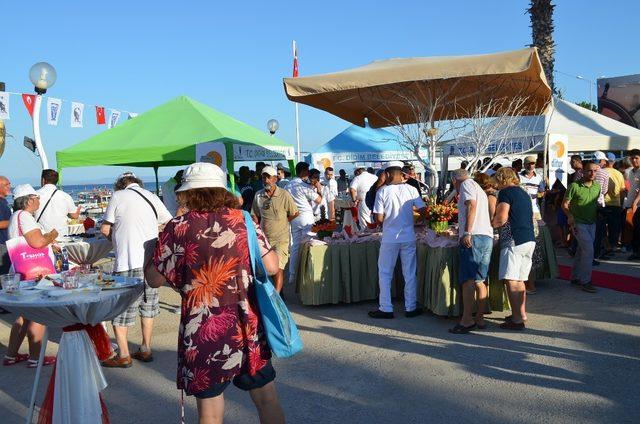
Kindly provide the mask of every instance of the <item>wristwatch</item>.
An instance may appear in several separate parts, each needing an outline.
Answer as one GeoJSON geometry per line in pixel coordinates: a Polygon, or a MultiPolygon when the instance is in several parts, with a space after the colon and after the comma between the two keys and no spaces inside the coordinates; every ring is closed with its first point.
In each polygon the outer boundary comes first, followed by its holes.
{"type": "Polygon", "coordinates": [[[466,230],[463,234],[463,236],[472,236],[472,233],[467,231],[466,230]]]}

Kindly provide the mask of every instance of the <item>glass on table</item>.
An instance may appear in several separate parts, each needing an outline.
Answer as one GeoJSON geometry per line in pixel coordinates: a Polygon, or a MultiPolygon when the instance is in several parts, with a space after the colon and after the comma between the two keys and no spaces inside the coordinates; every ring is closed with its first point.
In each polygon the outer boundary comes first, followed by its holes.
{"type": "Polygon", "coordinates": [[[20,278],[20,274],[4,274],[0,276],[0,283],[5,293],[10,293],[17,292],[19,289],[20,278]]]}
{"type": "Polygon", "coordinates": [[[63,282],[63,288],[66,289],[74,289],[78,288],[79,282],[79,275],[78,275],[74,272],[66,271],[61,274],[63,282]]]}

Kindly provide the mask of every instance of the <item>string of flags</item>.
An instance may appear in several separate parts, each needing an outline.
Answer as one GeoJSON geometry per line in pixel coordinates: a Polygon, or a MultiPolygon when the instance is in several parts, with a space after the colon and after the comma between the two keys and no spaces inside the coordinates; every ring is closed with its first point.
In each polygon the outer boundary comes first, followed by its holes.
{"type": "MultiPolygon", "coordinates": [[[[70,113],[69,124],[71,128],[83,128],[84,122],[85,103],[64,100],[57,98],[43,96],[42,101],[46,100],[46,107],[47,123],[53,126],[57,126],[61,115],[63,103],[70,103],[70,113]]],[[[10,99],[12,95],[20,95],[24,105],[29,115],[32,119],[36,100],[36,94],[29,94],[0,91],[0,120],[10,120],[10,99]]],[[[139,113],[119,110],[98,105],[95,105],[96,125],[106,125],[109,129],[116,126],[122,114],[126,114],[128,120],[136,117],[139,113]],[[108,117],[106,111],[109,111],[108,117]]]]}

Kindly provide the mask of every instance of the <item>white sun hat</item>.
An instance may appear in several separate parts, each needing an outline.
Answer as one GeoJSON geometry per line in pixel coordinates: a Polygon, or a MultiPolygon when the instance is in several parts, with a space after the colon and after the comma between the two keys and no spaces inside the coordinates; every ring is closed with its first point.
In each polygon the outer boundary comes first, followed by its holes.
{"type": "Polygon", "coordinates": [[[393,168],[397,168],[401,169],[406,165],[401,161],[390,161],[385,165],[385,169],[393,168]]]}
{"type": "Polygon", "coordinates": [[[178,192],[199,188],[226,188],[226,173],[218,166],[211,163],[198,162],[189,166],[183,174],[182,184],[179,189],[175,190],[178,192]]]}
{"type": "Polygon", "coordinates": [[[30,184],[21,184],[14,187],[13,194],[13,198],[15,199],[26,196],[33,195],[39,197],[38,193],[35,190],[30,184]]]}

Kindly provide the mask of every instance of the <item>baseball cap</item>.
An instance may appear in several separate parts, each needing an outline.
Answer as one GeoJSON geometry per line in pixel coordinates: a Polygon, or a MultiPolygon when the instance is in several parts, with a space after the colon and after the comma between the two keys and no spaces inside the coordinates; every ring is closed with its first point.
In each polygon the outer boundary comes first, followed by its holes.
{"type": "Polygon", "coordinates": [[[606,155],[601,151],[598,151],[594,152],[594,159],[599,161],[600,160],[608,160],[606,155]]]}
{"type": "Polygon", "coordinates": [[[275,176],[277,176],[277,171],[271,166],[265,166],[262,170],[262,174],[266,174],[265,173],[272,177],[275,176]]]}
{"type": "Polygon", "coordinates": [[[29,196],[31,195],[39,197],[38,193],[35,190],[30,184],[20,184],[15,187],[13,191],[13,195],[14,199],[21,198],[19,197],[29,196]]]}
{"type": "Polygon", "coordinates": [[[199,188],[226,188],[226,176],[224,171],[218,166],[212,163],[198,162],[189,166],[186,170],[183,176],[182,185],[175,191],[178,192],[199,188]]]}
{"type": "Polygon", "coordinates": [[[615,162],[616,160],[616,155],[610,152],[606,154],[607,160],[610,162],[615,162]]]}
{"type": "Polygon", "coordinates": [[[537,157],[533,155],[530,155],[525,157],[524,162],[525,165],[529,163],[536,163],[537,159],[537,157]]]}

